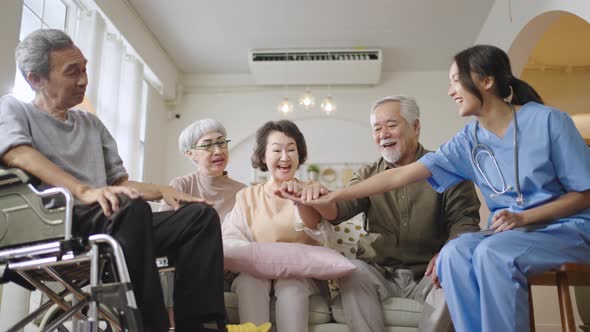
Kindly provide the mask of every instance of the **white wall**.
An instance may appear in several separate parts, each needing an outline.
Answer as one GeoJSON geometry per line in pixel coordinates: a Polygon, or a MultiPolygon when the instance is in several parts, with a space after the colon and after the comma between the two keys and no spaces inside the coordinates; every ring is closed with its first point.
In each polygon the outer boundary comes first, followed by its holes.
{"type": "MultiPolygon", "coordinates": [[[[371,87],[332,87],[332,93],[338,107],[337,113],[330,117],[319,114],[319,110],[296,110],[291,118],[299,125],[307,140],[310,157],[308,162],[359,162],[372,161],[378,157],[378,153],[372,141],[369,123],[369,109],[373,102],[382,97],[395,94],[406,94],[416,98],[421,109],[422,129],[421,141],[427,148],[434,149],[460,129],[467,122],[455,113],[455,106],[447,95],[448,79],[447,70],[438,72],[406,72],[384,73],[381,85],[371,87]]],[[[231,176],[246,183],[250,182],[252,174],[249,160],[253,146],[252,135],[264,122],[284,118],[276,111],[276,106],[286,93],[284,88],[244,86],[234,86],[235,82],[249,81],[243,77],[216,75],[218,76],[186,77],[184,82],[191,82],[193,91],[184,96],[182,103],[175,108],[181,118],[168,121],[168,147],[166,174],[167,179],[193,171],[193,166],[175,149],[178,135],[182,129],[195,120],[209,117],[217,119],[225,125],[228,131],[228,137],[232,139],[229,171],[231,176]]],[[[304,91],[304,87],[289,87],[289,98],[294,101],[304,91]]],[[[312,91],[319,100],[328,93],[326,87],[312,87],[312,91]]]]}
{"type": "Polygon", "coordinates": [[[22,9],[22,1],[11,0],[2,2],[0,13],[0,20],[1,24],[0,31],[0,39],[2,42],[2,47],[0,47],[0,96],[7,94],[12,92],[16,69],[14,54],[14,51],[18,43],[19,39],[20,26],[22,9]]]}

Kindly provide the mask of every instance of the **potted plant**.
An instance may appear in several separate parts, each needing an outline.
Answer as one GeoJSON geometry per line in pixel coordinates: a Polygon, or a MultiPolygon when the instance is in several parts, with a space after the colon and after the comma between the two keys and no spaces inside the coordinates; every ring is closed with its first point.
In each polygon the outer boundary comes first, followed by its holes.
{"type": "Polygon", "coordinates": [[[318,165],[314,164],[310,164],[307,168],[308,176],[309,180],[312,181],[318,181],[319,178],[319,174],[320,170],[318,165]]]}

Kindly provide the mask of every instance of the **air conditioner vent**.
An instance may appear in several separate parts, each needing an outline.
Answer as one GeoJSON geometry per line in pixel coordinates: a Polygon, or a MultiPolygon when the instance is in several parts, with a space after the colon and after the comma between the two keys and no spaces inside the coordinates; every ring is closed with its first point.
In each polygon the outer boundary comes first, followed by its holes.
{"type": "Polygon", "coordinates": [[[282,53],[271,52],[265,53],[262,52],[258,53],[252,53],[252,62],[267,61],[345,61],[357,61],[380,60],[380,51],[337,51],[333,52],[323,51],[318,52],[304,52],[282,53]]]}
{"type": "Polygon", "coordinates": [[[381,72],[382,56],[381,50],[376,49],[358,50],[344,49],[324,50],[273,50],[261,49],[251,51],[249,57],[250,69],[256,83],[260,85],[325,85],[329,84],[336,85],[373,85],[379,82],[381,72]]]}

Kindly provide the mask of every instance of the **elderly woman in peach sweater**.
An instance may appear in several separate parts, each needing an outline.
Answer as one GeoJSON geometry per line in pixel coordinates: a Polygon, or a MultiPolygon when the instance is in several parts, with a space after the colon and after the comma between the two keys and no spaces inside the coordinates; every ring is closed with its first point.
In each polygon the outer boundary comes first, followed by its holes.
{"type": "MultiPolygon", "coordinates": [[[[246,186],[242,183],[230,178],[225,170],[229,160],[227,132],[225,128],[219,121],[212,119],[203,119],[193,123],[183,130],[179,137],[179,150],[197,166],[196,170],[186,175],[175,178],[170,182],[171,186],[179,191],[203,198],[212,203],[222,222],[226,214],[234,207],[236,193],[246,186]]],[[[160,207],[160,211],[170,210],[173,208],[165,203],[160,207]]]]}
{"type": "MultiPolygon", "coordinates": [[[[238,192],[234,209],[228,214],[222,226],[224,248],[232,249],[254,242],[283,242],[319,245],[318,241],[312,238],[311,230],[304,228],[300,214],[316,211],[305,206],[297,207],[290,201],[276,196],[275,192],[284,184],[295,186],[300,185],[294,175],[300,164],[304,163],[307,156],[307,151],[304,136],[292,121],[283,120],[275,122],[268,122],[256,132],[256,145],[252,160],[253,167],[270,172],[270,179],[266,182],[248,187],[238,192]]],[[[309,297],[327,289],[325,282],[303,278],[268,280],[241,272],[232,284],[232,291],[237,294],[240,321],[260,324],[270,320],[270,295],[273,288],[276,299],[275,313],[277,332],[308,332],[309,308],[309,297]]]]}
{"type": "MultiPolygon", "coordinates": [[[[188,174],[175,178],[170,182],[170,186],[181,192],[187,193],[193,196],[203,198],[212,203],[222,222],[226,214],[234,207],[236,193],[246,186],[242,183],[230,178],[225,170],[229,160],[227,132],[225,128],[219,121],[212,119],[202,119],[191,124],[182,131],[179,137],[179,151],[196,165],[196,170],[188,174]]],[[[171,278],[175,277],[173,273],[163,273],[162,278],[165,301],[168,308],[170,319],[173,327],[172,295],[173,291],[171,278]]],[[[169,205],[163,202],[159,211],[164,211],[174,209],[169,205]]],[[[229,289],[228,283],[225,289],[229,289]]]]}

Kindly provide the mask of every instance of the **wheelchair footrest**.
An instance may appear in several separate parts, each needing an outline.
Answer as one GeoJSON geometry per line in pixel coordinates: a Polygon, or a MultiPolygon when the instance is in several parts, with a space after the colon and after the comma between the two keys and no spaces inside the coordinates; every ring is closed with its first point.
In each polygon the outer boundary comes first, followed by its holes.
{"type": "Polygon", "coordinates": [[[141,317],[135,303],[129,303],[127,300],[127,292],[132,291],[131,283],[109,283],[94,287],[91,288],[91,300],[96,301],[109,307],[114,308],[121,321],[123,330],[136,331],[141,331],[141,317]]]}

